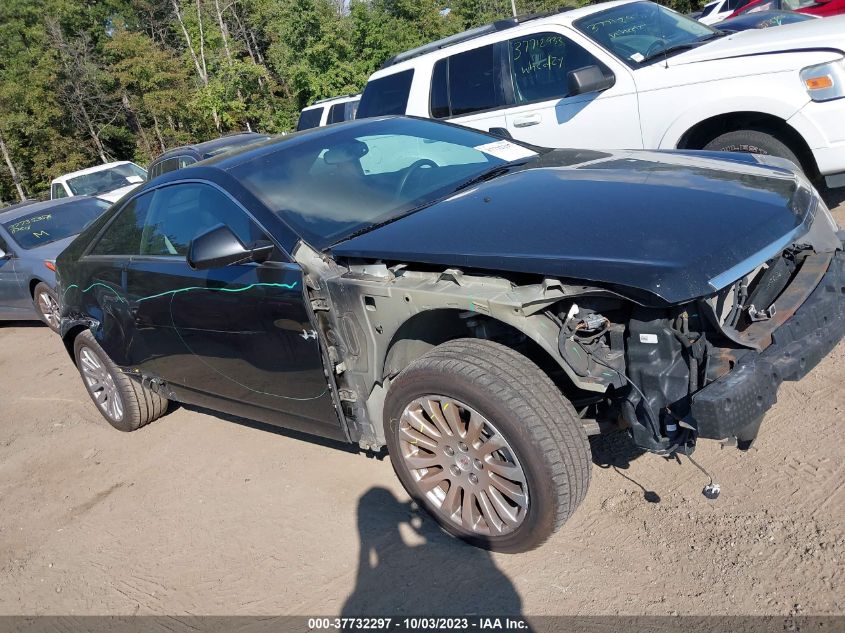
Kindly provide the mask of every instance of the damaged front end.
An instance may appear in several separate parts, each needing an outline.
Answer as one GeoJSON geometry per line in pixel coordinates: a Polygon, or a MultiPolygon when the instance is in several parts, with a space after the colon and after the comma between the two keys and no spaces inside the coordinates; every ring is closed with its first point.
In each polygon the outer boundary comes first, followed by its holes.
{"type": "Polygon", "coordinates": [[[792,200],[801,223],[792,233],[710,281],[713,293],[671,306],[658,297],[613,285],[491,271],[470,271],[394,260],[334,259],[301,243],[294,255],[305,272],[306,290],[321,335],[339,409],[351,440],[374,450],[384,445],[383,402],[392,379],[413,361],[441,343],[464,336],[498,341],[525,354],[547,373],[580,414],[589,434],[627,428],[639,447],[658,454],[690,453],[698,438],[725,440],[745,450],[755,438],[763,415],[774,403],[780,382],[800,379],[845,336],[845,256],[830,213],[811,189],[799,188],[792,200]]]}
{"type": "Polygon", "coordinates": [[[756,437],[764,413],[775,403],[777,390],[782,381],[801,379],[845,336],[845,258],[835,222],[821,200],[808,188],[799,188],[793,199],[794,211],[805,219],[797,229],[759,253],[753,255],[710,283],[717,292],[683,305],[661,308],[630,305],[630,312],[604,312],[603,306],[590,303],[571,307],[563,324],[560,347],[567,361],[577,367],[596,363],[624,375],[625,384],[617,401],[620,422],[629,428],[638,447],[667,455],[682,449],[688,453],[698,438],[718,439],[747,450],[756,437]],[[618,354],[619,340],[624,340],[624,359],[618,354]]]}

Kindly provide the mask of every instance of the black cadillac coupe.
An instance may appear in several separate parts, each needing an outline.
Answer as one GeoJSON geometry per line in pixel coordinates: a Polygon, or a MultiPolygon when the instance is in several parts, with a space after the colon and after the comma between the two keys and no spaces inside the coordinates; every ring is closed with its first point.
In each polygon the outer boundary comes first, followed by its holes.
{"type": "Polygon", "coordinates": [[[701,439],[727,440],[747,449],[783,380],[798,380],[829,352],[845,332],[845,258],[839,230],[817,192],[788,162],[764,156],[677,152],[551,150],[528,146],[453,125],[418,119],[392,117],[354,121],[271,140],[150,181],[122,199],[78,237],[58,259],[62,337],[97,408],[113,426],[129,432],[161,416],[175,400],[387,451],[400,481],[446,530],[476,545],[513,553],[538,546],[572,514],[587,492],[591,467],[589,434],[627,431],[640,448],[665,455],[689,453],[701,439]]]}

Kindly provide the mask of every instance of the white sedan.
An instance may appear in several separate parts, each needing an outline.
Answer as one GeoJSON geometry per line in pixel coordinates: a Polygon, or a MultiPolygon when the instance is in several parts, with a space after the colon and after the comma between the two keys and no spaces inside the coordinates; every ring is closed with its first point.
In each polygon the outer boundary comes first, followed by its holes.
{"type": "Polygon", "coordinates": [[[97,196],[110,202],[114,202],[146,180],[147,174],[146,170],[129,161],[117,161],[69,173],[56,178],[51,182],[50,197],[56,199],[81,195],[97,196]]]}

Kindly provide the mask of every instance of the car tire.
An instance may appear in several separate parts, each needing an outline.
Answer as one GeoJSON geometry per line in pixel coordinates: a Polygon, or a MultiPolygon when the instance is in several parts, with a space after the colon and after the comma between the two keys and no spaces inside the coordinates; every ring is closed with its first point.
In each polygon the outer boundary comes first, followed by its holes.
{"type": "Polygon", "coordinates": [[[720,135],[705,145],[704,150],[748,153],[774,156],[787,159],[796,165],[799,169],[803,169],[800,161],[793,151],[781,141],[767,133],[754,130],[739,130],[720,135]]]}
{"type": "Polygon", "coordinates": [[[33,290],[33,301],[36,312],[44,324],[54,332],[58,333],[60,324],[59,315],[58,299],[55,291],[43,282],[38,282],[33,290]]]}
{"type": "Polygon", "coordinates": [[[166,412],[169,401],[124,373],[113,363],[97,342],[90,330],[84,330],[74,339],[74,356],[85,387],[100,412],[113,427],[124,432],[134,431],[160,417],[166,412]]]}
{"type": "Polygon", "coordinates": [[[458,339],[437,346],[405,368],[391,384],[385,400],[384,419],[386,440],[394,470],[407,491],[446,531],[478,547],[506,553],[524,552],[538,547],[571,516],[586,494],[591,474],[590,446],[583,426],[573,408],[549,378],[530,359],[507,347],[488,340],[458,339]]]}

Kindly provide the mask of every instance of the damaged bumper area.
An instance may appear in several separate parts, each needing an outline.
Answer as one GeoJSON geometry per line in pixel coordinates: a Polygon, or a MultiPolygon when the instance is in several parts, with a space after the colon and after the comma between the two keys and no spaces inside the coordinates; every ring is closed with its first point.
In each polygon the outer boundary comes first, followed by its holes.
{"type": "Polygon", "coordinates": [[[845,254],[839,250],[833,256],[829,267],[816,288],[796,312],[771,333],[771,344],[761,352],[750,350],[738,357],[732,370],[693,395],[691,405],[691,416],[696,422],[698,437],[710,439],[736,439],[739,448],[747,448],[756,436],[763,415],[777,401],[777,391],[782,381],[796,381],[802,378],[828,354],[845,335],[845,254]]]}

